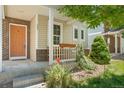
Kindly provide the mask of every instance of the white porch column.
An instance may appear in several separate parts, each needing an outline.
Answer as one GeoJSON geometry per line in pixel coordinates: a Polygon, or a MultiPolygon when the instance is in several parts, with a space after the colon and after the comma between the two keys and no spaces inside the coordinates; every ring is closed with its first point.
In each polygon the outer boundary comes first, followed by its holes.
{"type": "Polygon", "coordinates": [[[49,64],[53,64],[53,28],[54,16],[53,9],[51,8],[49,8],[49,14],[48,27],[48,39],[49,53],[49,64]]]}
{"type": "MultiPolygon", "coordinates": [[[[82,29],[78,29],[78,44],[81,44],[81,30],[82,29]]],[[[79,28],[79,26],[77,27],[79,28]]]]}
{"type": "Polygon", "coordinates": [[[0,72],[2,72],[2,5],[0,5],[0,72]]]}
{"type": "Polygon", "coordinates": [[[121,55],[123,51],[122,48],[123,43],[122,40],[122,36],[123,35],[119,34],[120,40],[120,53],[121,55]]]}
{"type": "Polygon", "coordinates": [[[118,43],[117,42],[117,34],[115,34],[115,54],[117,54],[118,43]]]}

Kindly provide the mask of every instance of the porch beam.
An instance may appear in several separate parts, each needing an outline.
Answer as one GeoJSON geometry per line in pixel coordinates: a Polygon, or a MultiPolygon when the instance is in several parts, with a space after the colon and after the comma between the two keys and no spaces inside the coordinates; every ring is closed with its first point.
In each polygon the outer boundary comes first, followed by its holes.
{"type": "Polygon", "coordinates": [[[0,5],[0,72],[2,72],[2,17],[3,9],[2,5],[0,5]]]}
{"type": "Polygon", "coordinates": [[[54,12],[52,8],[49,8],[49,14],[48,27],[48,40],[49,54],[49,65],[53,64],[53,30],[54,16],[54,12]]]}
{"type": "Polygon", "coordinates": [[[118,47],[117,43],[118,45],[117,40],[117,34],[115,34],[115,54],[117,54],[117,49],[118,47]]]}

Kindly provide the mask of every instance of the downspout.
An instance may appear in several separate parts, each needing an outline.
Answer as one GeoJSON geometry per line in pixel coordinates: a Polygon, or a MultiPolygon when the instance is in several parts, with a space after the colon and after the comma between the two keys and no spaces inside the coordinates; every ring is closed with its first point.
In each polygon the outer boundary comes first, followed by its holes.
{"type": "Polygon", "coordinates": [[[2,72],[2,24],[3,12],[3,7],[4,6],[0,5],[0,72],[2,72]]]}

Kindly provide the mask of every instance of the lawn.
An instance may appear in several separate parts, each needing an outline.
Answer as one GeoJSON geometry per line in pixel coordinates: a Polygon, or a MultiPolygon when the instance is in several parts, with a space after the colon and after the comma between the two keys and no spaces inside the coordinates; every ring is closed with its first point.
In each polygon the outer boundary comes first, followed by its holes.
{"type": "Polygon", "coordinates": [[[111,64],[109,64],[106,68],[105,73],[98,77],[90,78],[87,79],[79,82],[76,82],[74,85],[74,87],[78,87],[82,88],[80,87],[93,88],[124,88],[124,61],[122,60],[113,60],[112,59],[111,64]]]}

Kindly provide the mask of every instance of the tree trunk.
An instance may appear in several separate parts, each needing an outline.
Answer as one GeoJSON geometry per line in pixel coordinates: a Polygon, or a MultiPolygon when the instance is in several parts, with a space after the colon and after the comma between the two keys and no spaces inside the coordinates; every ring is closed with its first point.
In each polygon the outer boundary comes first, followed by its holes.
{"type": "MultiPolygon", "coordinates": [[[[110,27],[109,22],[105,21],[107,22],[104,22],[104,33],[108,32],[110,29],[109,30],[110,27]]],[[[107,35],[105,36],[104,36],[106,43],[107,41],[108,35],[107,35]]]]}
{"type": "Polygon", "coordinates": [[[109,22],[104,22],[104,32],[108,32],[110,27],[109,24],[109,22]]]}

